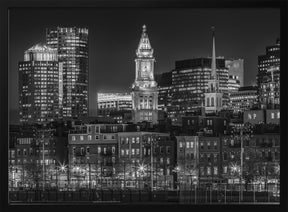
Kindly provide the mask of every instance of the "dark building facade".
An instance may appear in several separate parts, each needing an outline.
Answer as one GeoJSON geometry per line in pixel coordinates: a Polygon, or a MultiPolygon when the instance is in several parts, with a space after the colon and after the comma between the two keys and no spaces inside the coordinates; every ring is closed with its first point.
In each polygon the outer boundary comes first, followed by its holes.
{"type": "Polygon", "coordinates": [[[163,111],[167,112],[167,108],[171,105],[171,97],[172,79],[172,72],[168,72],[156,75],[155,74],[155,79],[158,85],[158,109],[163,111]]]}
{"type": "Polygon", "coordinates": [[[56,27],[54,28],[48,28],[46,31],[46,41],[49,46],[53,49],[57,51],[58,57],[58,61],[63,63],[63,117],[67,117],[70,118],[86,116],[88,115],[88,47],[88,28],[66,27],[56,27]]]}
{"type": "Polygon", "coordinates": [[[220,137],[199,136],[199,166],[198,164],[199,170],[199,179],[200,183],[203,182],[208,182],[213,183],[222,181],[222,147],[220,137]]]}

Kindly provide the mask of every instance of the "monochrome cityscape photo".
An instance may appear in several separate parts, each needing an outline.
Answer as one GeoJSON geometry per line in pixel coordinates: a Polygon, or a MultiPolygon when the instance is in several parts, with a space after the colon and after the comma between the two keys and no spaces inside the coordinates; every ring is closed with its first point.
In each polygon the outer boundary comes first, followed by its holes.
{"type": "Polygon", "coordinates": [[[270,8],[96,8],[53,8],[38,9],[28,8],[12,8],[9,12],[9,139],[8,159],[9,204],[27,204],[42,203],[68,204],[75,202],[86,204],[186,204],[190,205],[207,204],[280,204],[280,9],[270,8]]]}

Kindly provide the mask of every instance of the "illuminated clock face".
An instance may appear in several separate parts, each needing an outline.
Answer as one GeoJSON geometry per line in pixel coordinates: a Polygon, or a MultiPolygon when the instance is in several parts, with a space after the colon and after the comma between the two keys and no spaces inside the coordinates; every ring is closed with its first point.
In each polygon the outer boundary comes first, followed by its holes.
{"type": "Polygon", "coordinates": [[[151,69],[151,65],[152,64],[148,63],[143,62],[142,64],[141,62],[141,77],[144,78],[149,78],[150,76],[151,69]]]}

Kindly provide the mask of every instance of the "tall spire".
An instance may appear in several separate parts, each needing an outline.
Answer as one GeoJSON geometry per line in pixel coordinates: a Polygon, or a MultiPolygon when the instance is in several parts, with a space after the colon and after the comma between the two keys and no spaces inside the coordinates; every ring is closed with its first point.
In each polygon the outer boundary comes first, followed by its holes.
{"type": "Polygon", "coordinates": [[[142,27],[142,33],[136,53],[137,57],[153,57],[153,50],[152,48],[148,37],[146,25],[144,24],[142,27]]]}
{"type": "Polygon", "coordinates": [[[215,45],[215,27],[213,26],[211,27],[212,33],[213,46],[212,53],[212,58],[211,73],[211,77],[212,79],[216,79],[217,78],[216,67],[216,60],[215,45]]]}

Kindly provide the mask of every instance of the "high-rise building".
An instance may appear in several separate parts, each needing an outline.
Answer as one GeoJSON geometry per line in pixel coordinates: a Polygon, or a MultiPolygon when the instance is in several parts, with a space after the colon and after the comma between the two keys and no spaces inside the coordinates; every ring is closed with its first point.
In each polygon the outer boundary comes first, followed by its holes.
{"type": "Polygon", "coordinates": [[[131,111],[132,107],[132,97],[130,93],[99,93],[97,94],[98,110],[98,115],[108,115],[113,111],[131,111]]]}
{"type": "Polygon", "coordinates": [[[62,70],[62,63],[59,63],[57,59],[57,51],[43,44],[37,44],[25,51],[24,56],[24,61],[19,62],[19,104],[20,122],[25,123],[40,123],[53,121],[61,117],[63,89],[62,70]]]}
{"type": "Polygon", "coordinates": [[[257,105],[258,101],[257,100],[257,87],[252,86],[248,86],[246,87],[240,87],[238,91],[230,94],[230,105],[234,112],[242,112],[250,109],[257,105]]]}
{"type": "Polygon", "coordinates": [[[222,108],[223,104],[223,93],[220,91],[219,86],[219,77],[217,76],[216,67],[216,60],[215,41],[215,36],[214,27],[212,27],[212,36],[213,42],[212,59],[211,70],[211,74],[210,78],[207,83],[208,84],[208,88],[205,92],[204,96],[205,100],[205,113],[215,113],[219,112],[222,108]]]}
{"type": "Polygon", "coordinates": [[[172,72],[168,72],[156,75],[155,74],[155,79],[158,85],[158,110],[161,110],[167,112],[167,108],[171,105],[171,97],[172,79],[172,72]]]}
{"type": "Polygon", "coordinates": [[[280,39],[277,39],[276,44],[271,46],[266,47],[266,53],[267,54],[258,56],[258,68],[257,81],[258,89],[259,101],[261,108],[273,107],[277,106],[276,107],[280,105],[280,97],[279,99],[280,93],[280,39]]]}
{"type": "Polygon", "coordinates": [[[135,80],[132,86],[132,118],[134,123],[145,121],[155,124],[158,122],[158,99],[157,84],[154,78],[154,65],[155,59],[153,56],[153,50],[150,43],[146,30],[146,26],[143,24],[143,29],[140,41],[138,47],[136,51],[137,58],[135,59],[136,67],[136,71],[135,80]]]}
{"type": "Polygon", "coordinates": [[[56,50],[58,54],[58,61],[63,63],[63,118],[84,117],[88,115],[88,28],[66,27],[56,27],[54,28],[48,28],[46,32],[46,36],[47,44],[52,48],[56,50]]]}

